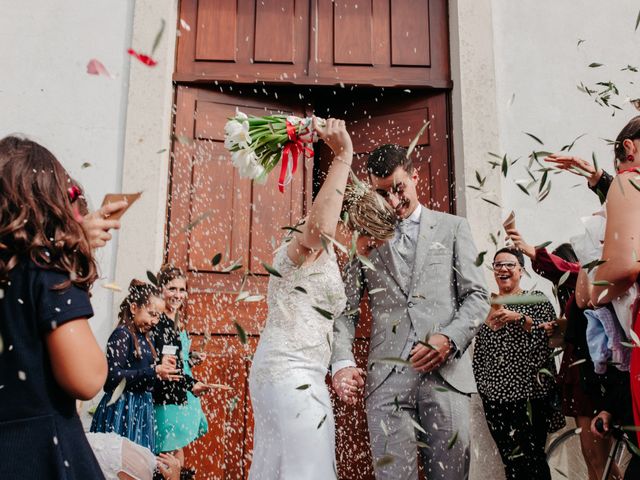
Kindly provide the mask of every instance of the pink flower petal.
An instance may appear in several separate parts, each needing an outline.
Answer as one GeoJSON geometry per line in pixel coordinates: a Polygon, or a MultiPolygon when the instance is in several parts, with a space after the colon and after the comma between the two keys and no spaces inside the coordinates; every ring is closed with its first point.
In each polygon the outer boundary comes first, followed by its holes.
{"type": "Polygon", "coordinates": [[[88,63],[86,68],[87,70],[87,74],[94,75],[102,75],[107,77],[112,78],[111,74],[107,70],[101,62],[96,59],[91,59],[88,63]]]}

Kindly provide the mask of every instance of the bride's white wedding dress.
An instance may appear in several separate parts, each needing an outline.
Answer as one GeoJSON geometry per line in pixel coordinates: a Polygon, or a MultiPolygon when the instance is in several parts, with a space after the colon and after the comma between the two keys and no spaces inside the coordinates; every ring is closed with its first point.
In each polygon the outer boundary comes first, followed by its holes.
{"type": "Polygon", "coordinates": [[[273,266],[283,278],[271,276],[267,294],[268,312],[267,321],[254,356],[249,381],[255,428],[253,458],[249,476],[250,480],[273,480],[277,479],[306,480],[324,480],[337,478],[335,463],[334,419],[328,390],[325,381],[330,359],[333,336],[333,320],[328,318],[313,307],[327,311],[334,317],[342,312],[346,304],[344,287],[334,253],[323,252],[315,262],[307,266],[298,267],[288,257],[285,245],[275,255],[273,266]]]}

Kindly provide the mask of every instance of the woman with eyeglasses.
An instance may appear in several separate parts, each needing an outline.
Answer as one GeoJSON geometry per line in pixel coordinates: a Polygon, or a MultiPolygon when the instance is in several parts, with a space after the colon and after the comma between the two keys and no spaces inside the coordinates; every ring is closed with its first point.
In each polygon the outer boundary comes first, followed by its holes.
{"type": "Polygon", "coordinates": [[[564,424],[564,417],[551,406],[551,398],[555,391],[555,368],[544,327],[555,319],[556,315],[552,305],[541,291],[522,291],[520,283],[524,270],[524,257],[521,251],[515,248],[508,247],[497,250],[493,262],[494,276],[499,290],[498,294],[506,304],[494,304],[476,338],[473,360],[473,368],[478,390],[482,400],[488,425],[500,453],[508,480],[524,479],[551,480],[544,449],[547,433],[561,428],[564,424]],[[517,303],[517,296],[522,296],[522,303],[517,303]]]}

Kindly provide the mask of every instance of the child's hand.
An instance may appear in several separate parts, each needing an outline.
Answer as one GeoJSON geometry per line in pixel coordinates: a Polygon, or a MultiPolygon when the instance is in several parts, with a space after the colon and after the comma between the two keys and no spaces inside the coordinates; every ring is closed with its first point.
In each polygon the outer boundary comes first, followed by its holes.
{"type": "Polygon", "coordinates": [[[206,358],[206,353],[202,352],[197,352],[193,351],[195,352],[190,352],[189,356],[190,358],[190,362],[191,366],[196,366],[202,363],[206,358]]]}
{"type": "Polygon", "coordinates": [[[181,465],[179,459],[173,455],[166,453],[161,453],[157,458],[157,467],[159,471],[165,480],[180,480],[180,475],[181,465]]]}
{"type": "Polygon", "coordinates": [[[179,370],[168,366],[163,363],[155,366],[155,371],[157,376],[162,380],[175,381],[180,380],[183,376],[179,375],[178,376],[179,370]]]}
{"type": "Polygon", "coordinates": [[[80,222],[84,230],[92,248],[97,248],[105,246],[108,241],[113,237],[109,232],[110,229],[120,229],[120,222],[117,220],[110,220],[108,217],[112,214],[124,208],[128,205],[126,201],[119,201],[102,206],[97,210],[80,218],[80,222]]]}
{"type": "Polygon", "coordinates": [[[194,386],[192,390],[193,394],[198,397],[210,391],[211,387],[208,385],[201,382],[197,382],[194,386]]]}
{"type": "Polygon", "coordinates": [[[162,359],[161,364],[169,368],[175,369],[177,366],[177,360],[175,355],[166,355],[166,354],[162,356],[162,359]]]}

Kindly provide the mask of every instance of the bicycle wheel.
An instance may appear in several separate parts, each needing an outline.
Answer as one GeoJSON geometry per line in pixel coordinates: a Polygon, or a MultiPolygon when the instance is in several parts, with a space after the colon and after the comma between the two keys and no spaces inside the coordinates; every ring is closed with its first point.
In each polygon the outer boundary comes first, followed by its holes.
{"type": "Polygon", "coordinates": [[[588,480],[588,471],[586,463],[582,454],[580,440],[580,428],[574,428],[574,429],[563,431],[550,440],[547,450],[547,461],[551,471],[552,480],[588,480]]]}

